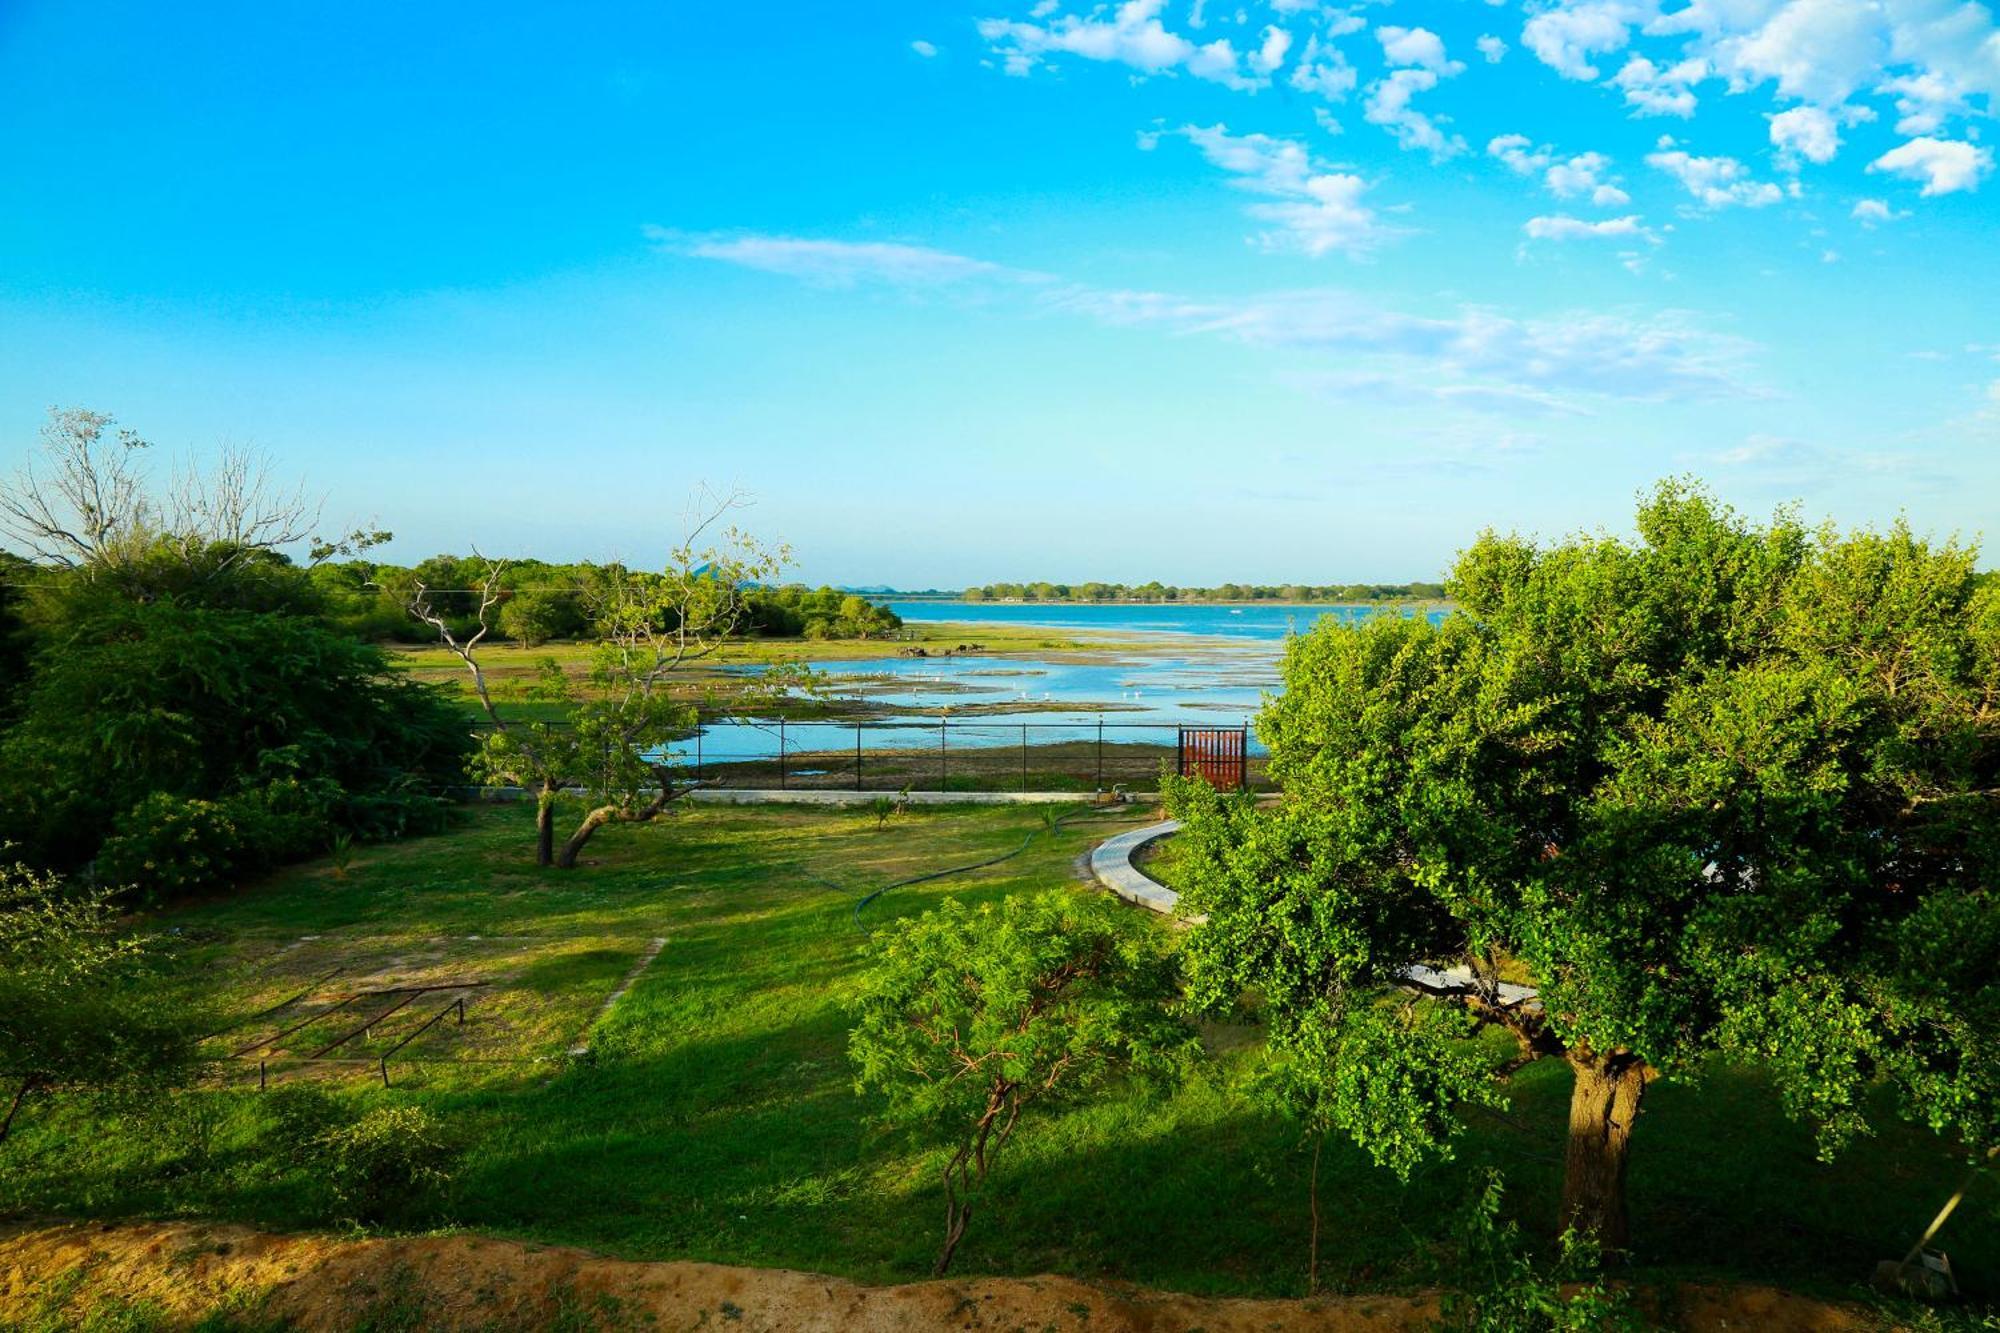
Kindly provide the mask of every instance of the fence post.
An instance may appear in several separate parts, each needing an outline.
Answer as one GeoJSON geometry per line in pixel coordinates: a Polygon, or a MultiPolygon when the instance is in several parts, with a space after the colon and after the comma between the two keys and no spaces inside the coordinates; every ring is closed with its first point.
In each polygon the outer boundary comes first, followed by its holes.
{"type": "Polygon", "coordinates": [[[1249,729],[1247,724],[1239,728],[1239,789],[1247,791],[1249,787],[1247,738],[1249,729]]]}
{"type": "Polygon", "coordinates": [[[702,754],[702,744],[703,730],[698,712],[697,714],[695,743],[695,767],[694,780],[697,785],[701,784],[702,754]]]}
{"type": "Polygon", "coordinates": [[[1097,722],[1096,765],[1096,789],[1100,792],[1104,790],[1103,753],[1103,739],[1104,723],[1101,715],[1097,722]]]}
{"type": "Polygon", "coordinates": [[[1021,791],[1025,794],[1028,789],[1028,724],[1023,723],[1021,727],[1022,746],[1021,751],[1021,791]]]}
{"type": "Polygon", "coordinates": [[[947,792],[948,764],[946,738],[948,718],[948,714],[940,712],[940,782],[939,789],[940,793],[947,792]]]}
{"type": "Polygon", "coordinates": [[[778,765],[781,790],[787,787],[785,720],[781,715],[779,722],[778,753],[778,765]]]}
{"type": "Polygon", "coordinates": [[[862,725],[858,720],[855,727],[855,770],[856,792],[865,790],[863,778],[863,748],[862,725]]]}

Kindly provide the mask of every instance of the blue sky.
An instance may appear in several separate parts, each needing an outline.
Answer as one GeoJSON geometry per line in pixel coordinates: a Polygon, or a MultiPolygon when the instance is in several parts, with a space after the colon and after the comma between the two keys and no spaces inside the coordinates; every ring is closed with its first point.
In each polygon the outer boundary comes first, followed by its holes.
{"type": "Polygon", "coordinates": [[[329,522],[379,517],[403,559],[448,549],[655,560],[696,482],[753,491],[755,528],[793,543],[805,578],[912,586],[1007,578],[1322,581],[1429,578],[1483,525],[1548,533],[1624,524],[1637,488],[1690,470],[1753,511],[1795,496],[1814,514],[2000,537],[2000,186],[1994,160],[2000,45],[1989,8],[1955,0],[1604,0],[1067,4],[1018,0],[822,5],[130,5],[12,0],[0,22],[0,465],[24,459],[49,404],[109,410],[172,455],[247,442],[326,493],[329,522]]]}

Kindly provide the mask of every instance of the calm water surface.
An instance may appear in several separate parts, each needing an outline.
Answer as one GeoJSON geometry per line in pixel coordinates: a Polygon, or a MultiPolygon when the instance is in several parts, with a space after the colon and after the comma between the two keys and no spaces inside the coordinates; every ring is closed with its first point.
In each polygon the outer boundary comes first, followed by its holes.
{"type": "MultiPolygon", "coordinates": [[[[972,642],[978,625],[1042,626],[1066,636],[1112,633],[1146,639],[1146,651],[1080,660],[1055,654],[813,661],[839,695],[925,711],[931,716],[870,722],[858,738],[865,750],[903,749],[930,743],[943,720],[951,746],[1020,745],[1024,723],[1035,743],[1090,739],[1104,723],[1107,738],[1171,745],[1178,725],[1235,726],[1250,722],[1268,691],[1276,690],[1284,639],[1329,616],[1349,625],[1380,614],[1416,614],[1363,606],[1289,605],[1020,604],[892,600],[884,603],[906,621],[963,623],[972,642]],[[981,706],[1011,705],[1005,716],[981,716],[981,706]]],[[[722,723],[703,729],[702,746],[707,760],[769,758],[778,752],[777,730],[762,724],[722,723]]],[[[851,751],[857,739],[853,723],[793,723],[783,732],[786,752],[851,751]]]]}

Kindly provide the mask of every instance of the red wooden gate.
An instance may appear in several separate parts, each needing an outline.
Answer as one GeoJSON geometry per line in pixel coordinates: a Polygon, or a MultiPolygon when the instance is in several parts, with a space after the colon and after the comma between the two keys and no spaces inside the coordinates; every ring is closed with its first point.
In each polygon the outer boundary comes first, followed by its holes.
{"type": "Polygon", "coordinates": [[[1247,787],[1247,728],[1201,728],[1184,726],[1179,729],[1177,770],[1182,777],[1199,776],[1219,790],[1247,787]]]}

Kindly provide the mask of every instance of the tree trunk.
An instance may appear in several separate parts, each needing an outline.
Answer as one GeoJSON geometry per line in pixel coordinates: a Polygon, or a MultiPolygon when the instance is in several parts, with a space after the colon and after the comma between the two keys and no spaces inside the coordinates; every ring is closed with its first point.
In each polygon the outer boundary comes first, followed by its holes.
{"type": "Polygon", "coordinates": [[[591,810],[571,835],[566,839],[556,857],[555,867],[567,870],[574,868],[581,850],[595,832],[618,814],[618,806],[606,805],[591,810]]]}
{"type": "Polygon", "coordinates": [[[1603,1057],[1571,1054],[1568,1061],[1575,1077],[1571,1103],[1560,1226],[1594,1238],[1606,1251],[1623,1250],[1629,1245],[1625,1184],[1631,1134],[1648,1076],[1643,1062],[1626,1054],[1603,1057]]]}
{"type": "Polygon", "coordinates": [[[537,798],[536,824],[537,842],[537,866],[546,868],[552,864],[554,852],[554,833],[553,822],[556,788],[553,782],[545,780],[537,798]]]}
{"type": "Polygon", "coordinates": [[[1317,1271],[1321,1222],[1319,1202],[1319,1179],[1321,1155],[1326,1135],[1321,1131],[1316,1138],[1314,1148],[1309,1187],[1309,1197],[1311,1212],[1311,1231],[1309,1249],[1308,1296],[1317,1295],[1318,1279],[1317,1271]]]}
{"type": "Polygon", "coordinates": [[[0,1119],[0,1143],[4,1143],[11,1131],[11,1127],[24,1102],[37,1085],[37,1079],[31,1075],[24,1079],[18,1087],[5,1114],[4,1119],[0,1119]]]}

